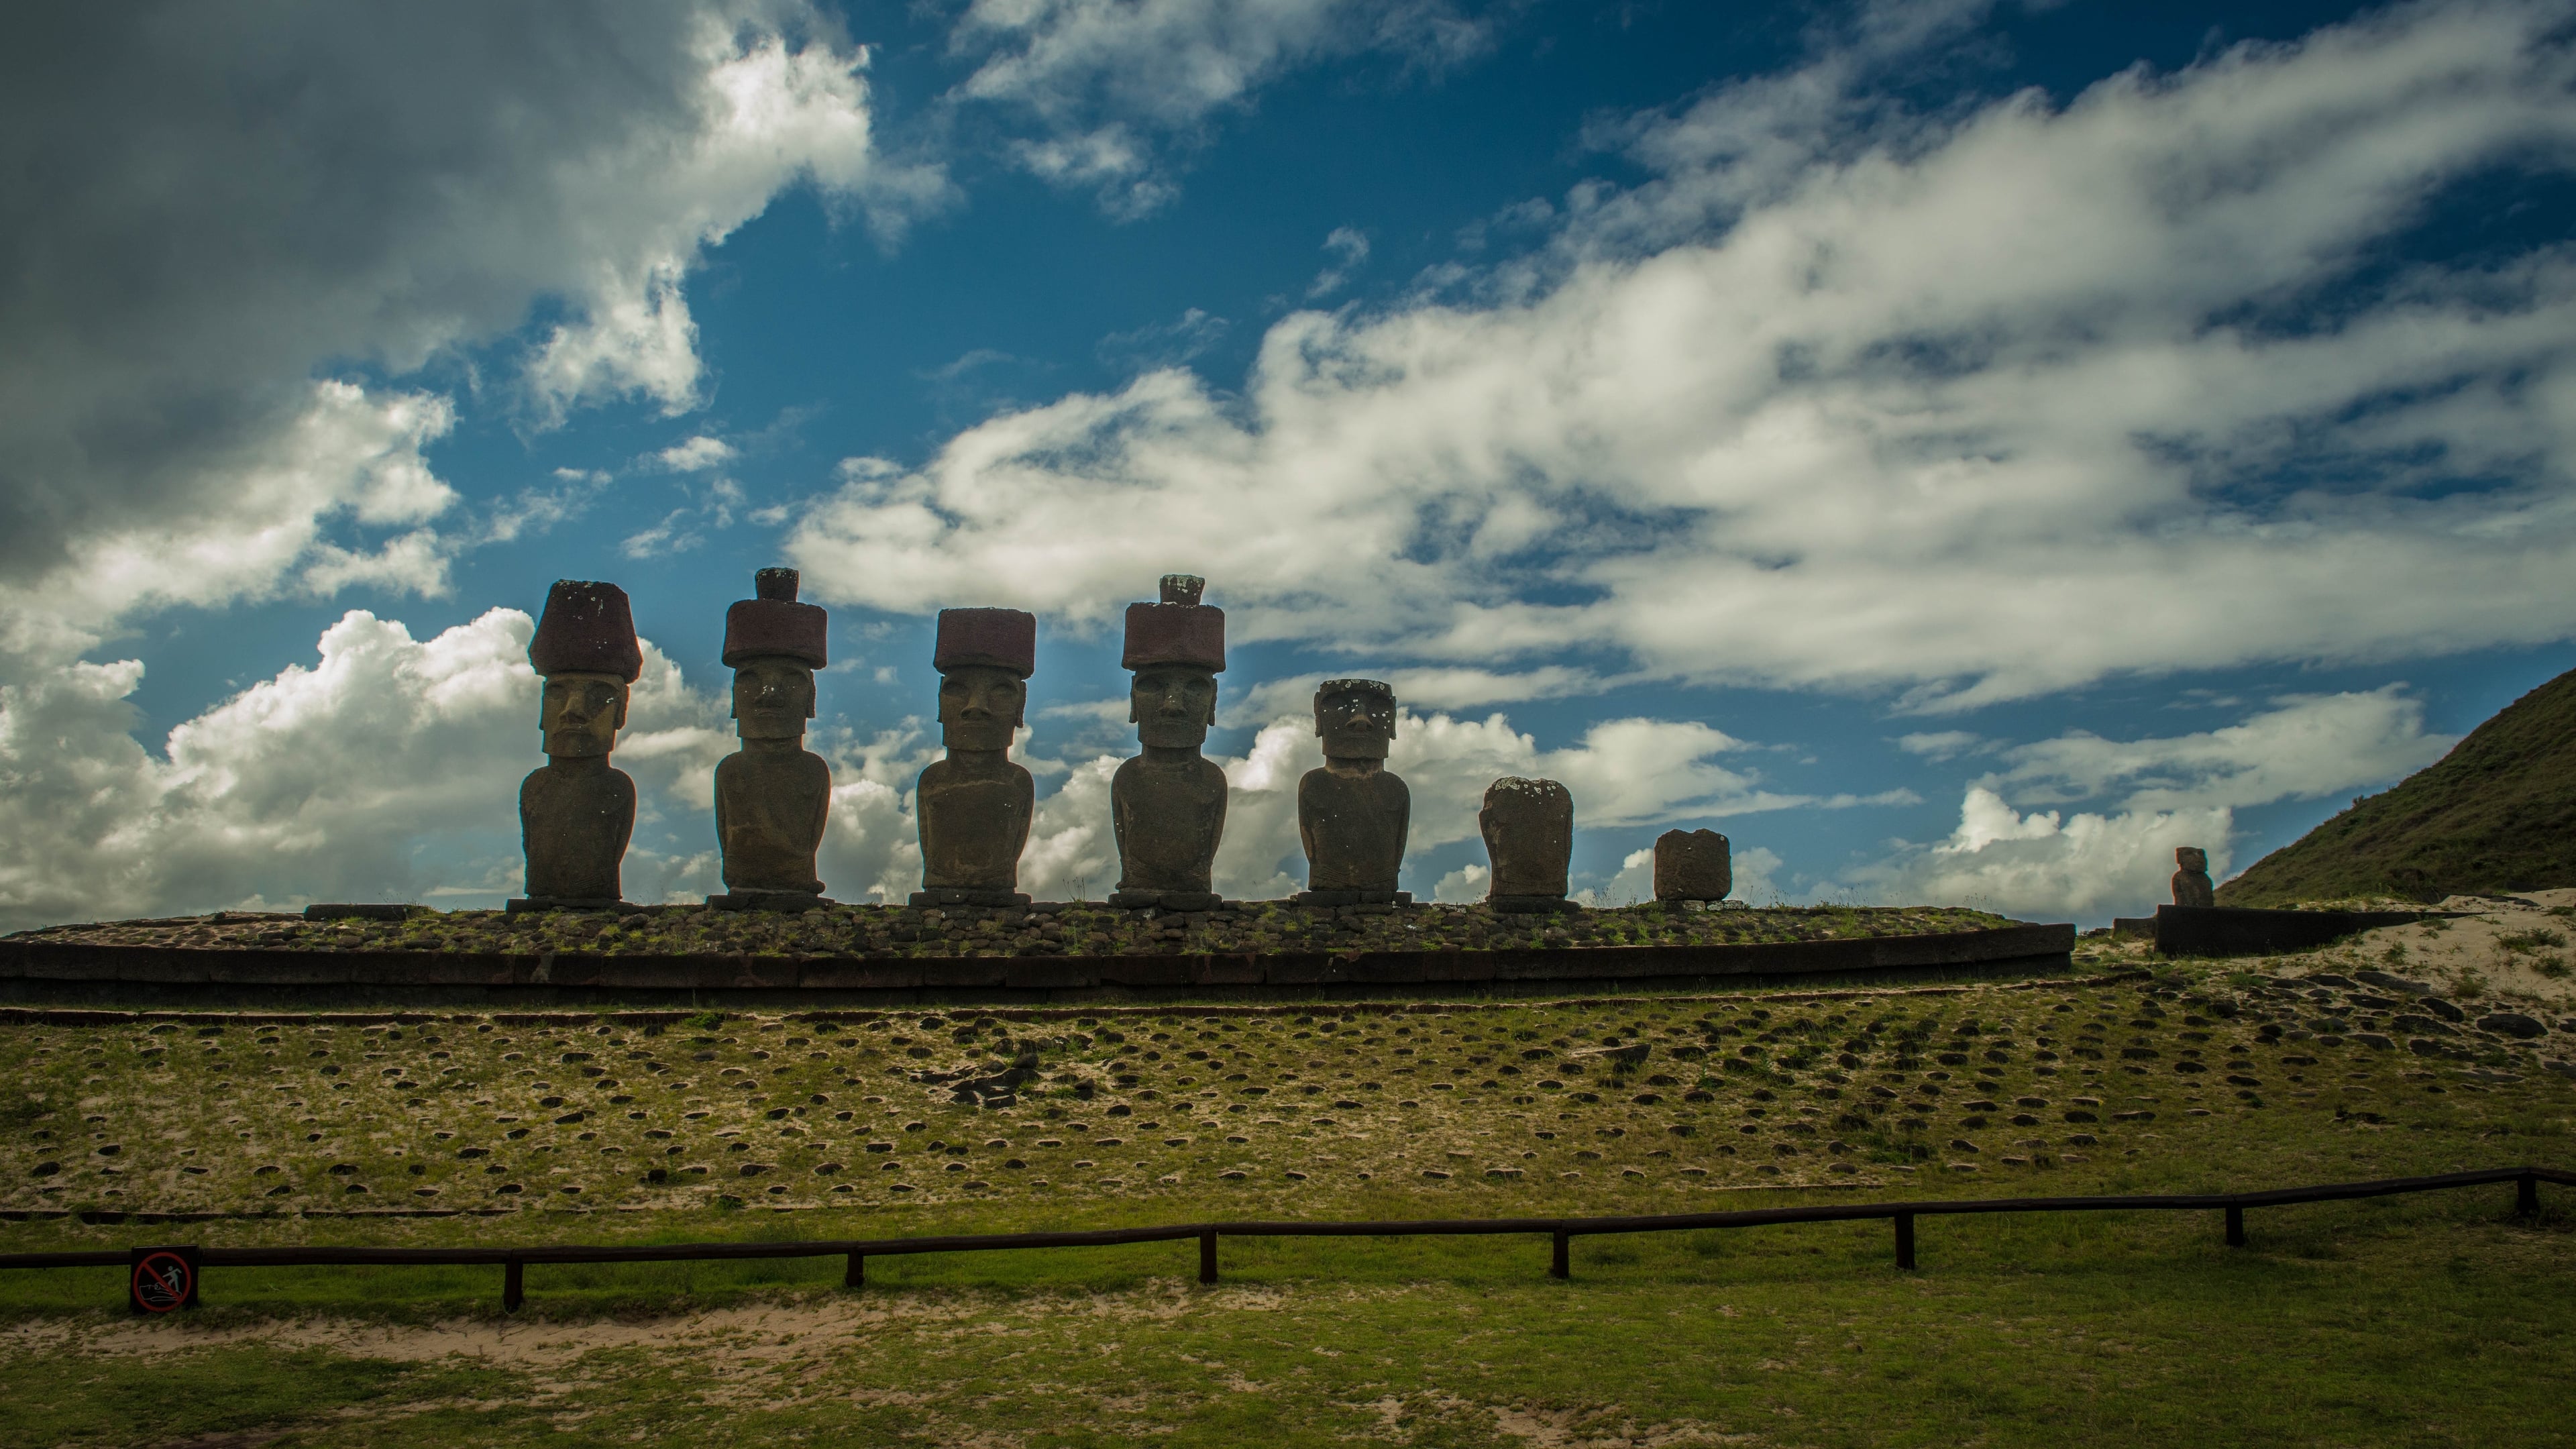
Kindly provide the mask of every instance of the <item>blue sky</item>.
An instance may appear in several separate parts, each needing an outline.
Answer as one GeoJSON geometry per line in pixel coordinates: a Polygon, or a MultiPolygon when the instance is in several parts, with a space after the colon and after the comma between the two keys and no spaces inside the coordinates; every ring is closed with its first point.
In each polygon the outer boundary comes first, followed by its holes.
{"type": "Polygon", "coordinates": [[[629,896],[688,899],[717,887],[706,778],[727,749],[720,620],[758,566],[795,563],[835,622],[813,741],[836,765],[826,884],[846,900],[910,888],[910,780],[934,749],[928,618],[941,605],[1014,604],[1043,618],[1026,754],[1045,797],[1023,884],[1098,896],[1114,878],[1105,774],[1132,747],[1113,620],[1165,570],[1206,573],[1235,640],[1215,753],[1237,786],[1220,886],[1253,895],[1296,887],[1292,780],[1312,763],[1302,701],[1319,675],[1391,677],[1411,711],[1396,761],[1418,798],[1409,887],[1478,895],[1474,798],[1496,774],[1553,773],[1577,795],[1577,882],[1612,902],[1642,890],[1638,852],[1670,826],[1724,829],[1756,899],[1959,900],[2087,923],[2151,906],[2180,843],[2239,870],[2576,662],[2570,464],[2576,456],[2569,6],[1678,5],[1032,0],[906,6],[670,3],[238,17],[182,8],[60,18],[12,45],[3,335],[0,770],[11,782],[0,919],[14,924],[359,896],[489,906],[516,888],[515,781],[538,761],[525,619],[557,576],[621,582],[656,653],[619,759],[644,789],[629,896]],[[71,55],[103,57],[94,85],[55,80],[71,55]]]}

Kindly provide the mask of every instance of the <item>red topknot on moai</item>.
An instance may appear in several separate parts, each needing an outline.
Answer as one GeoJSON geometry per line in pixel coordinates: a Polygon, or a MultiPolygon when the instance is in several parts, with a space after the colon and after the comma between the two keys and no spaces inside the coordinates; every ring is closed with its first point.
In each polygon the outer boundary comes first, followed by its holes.
{"type": "Polygon", "coordinates": [[[1033,812],[1034,784],[1028,771],[1006,758],[1017,728],[1024,722],[1027,678],[1034,672],[1035,616],[1002,608],[945,609],[939,613],[933,663],[942,676],[938,711],[947,756],[924,769],[917,786],[916,809],[923,860],[924,888],[910,899],[913,906],[1009,906],[1029,903],[1017,890],[1017,863],[1026,841],[1033,812]]]}
{"type": "Polygon", "coordinates": [[[508,910],[615,910],[621,907],[620,865],[634,825],[635,793],[631,779],[608,763],[617,733],[625,723],[631,685],[641,674],[642,658],[626,594],[606,582],[559,580],[552,587],[529,647],[530,662],[543,680],[540,721],[548,763],[526,777],[520,795],[527,896],[509,901],[508,910]]]}
{"type": "Polygon", "coordinates": [[[791,568],[764,568],[755,573],[755,598],[738,601],[728,609],[722,661],[735,672],[731,697],[741,749],[721,761],[714,776],[715,812],[727,893],[709,897],[709,905],[729,909],[812,910],[826,905],[815,863],[830,803],[831,778],[827,762],[802,746],[807,721],[815,715],[815,672],[828,665],[826,610],[797,600],[799,574],[791,568]]]}
{"type": "Polygon", "coordinates": [[[1217,676],[1225,667],[1223,610],[1202,603],[1203,578],[1175,574],[1161,579],[1159,602],[1131,604],[1126,611],[1123,666],[1132,672],[1130,720],[1137,725],[1142,754],[1123,763],[1112,780],[1113,819],[1122,872],[1111,905],[1176,911],[1213,910],[1222,902],[1212,888],[1212,864],[1222,837],[1227,804],[1227,777],[1200,753],[1216,713],[1217,676]]]}

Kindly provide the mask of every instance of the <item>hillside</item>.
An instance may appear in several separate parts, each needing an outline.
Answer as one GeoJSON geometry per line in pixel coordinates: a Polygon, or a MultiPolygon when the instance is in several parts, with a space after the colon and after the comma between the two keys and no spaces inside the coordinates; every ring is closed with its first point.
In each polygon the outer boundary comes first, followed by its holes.
{"type": "Polygon", "coordinates": [[[2268,855],[2217,891],[2220,904],[2255,907],[2379,895],[2433,901],[2455,893],[2494,893],[2576,885],[2576,670],[2544,683],[2478,727],[2441,760],[2382,794],[2361,800],[2290,845],[2268,855]]]}

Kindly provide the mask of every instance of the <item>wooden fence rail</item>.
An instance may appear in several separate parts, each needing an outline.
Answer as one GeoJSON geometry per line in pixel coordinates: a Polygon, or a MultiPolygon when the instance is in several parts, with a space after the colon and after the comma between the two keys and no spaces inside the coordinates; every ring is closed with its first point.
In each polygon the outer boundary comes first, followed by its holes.
{"type": "Polygon", "coordinates": [[[139,1268],[131,1291],[136,1308],[158,1311],[196,1301],[196,1273],[222,1267],[497,1265],[504,1267],[503,1307],[522,1306],[525,1265],[847,1257],[846,1285],[862,1287],[866,1257],[914,1254],[1104,1246],[1197,1239],[1201,1283],[1217,1283],[1220,1237],[1397,1237],[1514,1234],[1547,1235],[1552,1243],[1551,1277],[1569,1278],[1573,1237],[1884,1219],[1893,1224],[1896,1266],[1915,1269],[1917,1218],[1988,1213],[2124,1211],[2220,1211],[2228,1246],[2244,1246],[2246,1210],[2514,1183],[2518,1213],[2538,1213],[2538,1183],[2576,1185],[2576,1172],[2526,1166],[2237,1193],[2041,1197],[1823,1204],[1710,1212],[1596,1217],[1365,1221],[1245,1221],[1088,1230],[777,1242],[489,1247],[174,1247],[0,1254],[0,1270],[136,1266],[154,1254],[181,1259],[189,1277],[177,1300],[148,1304],[139,1268]]]}

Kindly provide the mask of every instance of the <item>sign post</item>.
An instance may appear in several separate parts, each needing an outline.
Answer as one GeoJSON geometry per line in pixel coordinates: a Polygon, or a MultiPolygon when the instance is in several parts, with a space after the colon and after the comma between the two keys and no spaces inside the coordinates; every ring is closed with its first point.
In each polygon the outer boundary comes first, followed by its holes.
{"type": "Polygon", "coordinates": [[[136,1313],[156,1315],[198,1305],[199,1251],[193,1246],[173,1247],[132,1249],[130,1254],[129,1295],[131,1308],[136,1313]]]}

